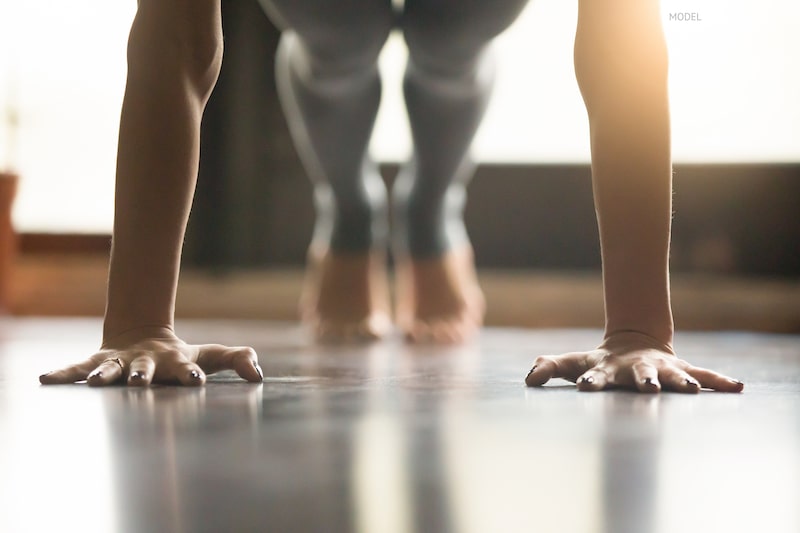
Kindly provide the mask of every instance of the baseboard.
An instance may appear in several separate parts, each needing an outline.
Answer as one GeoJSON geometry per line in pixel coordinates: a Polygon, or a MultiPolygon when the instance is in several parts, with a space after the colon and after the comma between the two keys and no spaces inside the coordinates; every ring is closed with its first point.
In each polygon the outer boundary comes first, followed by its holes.
{"type": "MultiPolygon", "coordinates": [[[[674,275],[673,280],[673,304],[677,328],[691,330],[743,330],[800,333],[800,282],[782,279],[761,279],[715,276],[674,275]]],[[[581,327],[603,327],[602,285],[599,276],[593,272],[533,271],[512,271],[481,269],[480,278],[487,300],[488,311],[486,321],[488,325],[538,328],[581,327]]],[[[298,303],[304,272],[297,268],[243,271],[220,275],[197,270],[186,270],[182,275],[178,293],[177,316],[185,318],[235,318],[281,320],[296,320],[298,303]]],[[[22,316],[101,316],[104,310],[107,273],[107,256],[102,254],[32,254],[19,257],[14,275],[11,313],[22,316]]]]}

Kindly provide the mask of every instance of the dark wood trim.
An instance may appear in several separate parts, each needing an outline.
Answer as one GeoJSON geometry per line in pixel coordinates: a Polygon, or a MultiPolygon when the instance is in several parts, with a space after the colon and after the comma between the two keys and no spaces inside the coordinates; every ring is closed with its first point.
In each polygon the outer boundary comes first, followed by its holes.
{"type": "MultiPolygon", "coordinates": [[[[743,330],[800,333],[800,283],[796,280],[762,279],[676,274],[673,278],[673,306],[679,330],[743,330]]],[[[579,327],[584,328],[601,328],[603,324],[603,303],[601,277],[594,272],[544,271],[513,272],[481,269],[478,275],[486,297],[488,310],[486,324],[492,326],[547,328],[579,327]]],[[[302,268],[243,270],[222,277],[210,272],[187,268],[182,274],[178,289],[177,318],[244,319],[294,321],[298,316],[298,305],[304,277],[302,268]]],[[[108,258],[101,255],[38,254],[20,257],[15,269],[9,309],[15,316],[102,316],[105,306],[108,258]]]]}
{"type": "Polygon", "coordinates": [[[23,254],[106,254],[110,252],[111,234],[72,234],[38,233],[21,233],[18,237],[19,251],[23,254]]]}
{"type": "MultiPolygon", "coordinates": [[[[673,272],[800,278],[800,164],[738,164],[734,165],[676,165],[672,262],[673,272]]],[[[588,165],[481,165],[471,185],[466,220],[476,251],[478,263],[482,268],[557,270],[598,270],[599,255],[588,165]]],[[[288,179],[282,175],[274,179],[275,192],[259,199],[260,210],[269,214],[270,225],[260,227],[258,239],[261,258],[258,264],[239,264],[239,267],[302,267],[313,221],[310,186],[302,175],[288,179]]],[[[110,235],[87,235],[24,233],[19,237],[22,254],[61,253],[84,254],[109,253],[110,235]]],[[[388,184],[396,173],[397,165],[386,165],[383,169],[388,184]]],[[[209,209],[227,209],[219,204],[209,209]]],[[[227,268],[235,271],[237,262],[227,268]]]]}

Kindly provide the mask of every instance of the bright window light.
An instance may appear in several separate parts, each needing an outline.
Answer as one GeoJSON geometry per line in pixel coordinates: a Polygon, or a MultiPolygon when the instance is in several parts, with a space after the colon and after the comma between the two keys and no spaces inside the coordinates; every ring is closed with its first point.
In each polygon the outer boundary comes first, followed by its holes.
{"type": "MultiPolygon", "coordinates": [[[[20,231],[110,232],[113,214],[113,186],[118,122],[125,77],[125,44],[137,3],[100,0],[0,0],[0,168],[15,167],[22,179],[13,220],[20,231]],[[15,133],[9,131],[5,109],[13,105],[20,120],[15,133]]],[[[675,162],[800,162],[800,36],[795,27],[800,17],[800,3],[793,0],[764,0],[756,4],[743,0],[661,0],[662,12],[670,53],[670,84],[675,162]]],[[[516,24],[498,40],[499,78],[490,109],[476,140],[474,153],[481,162],[520,164],[577,163],[589,161],[588,122],[573,74],[572,48],[578,3],[559,0],[533,0],[516,24]]],[[[371,148],[381,162],[403,161],[410,149],[400,85],[405,55],[401,37],[393,36],[380,58],[384,78],[384,98],[371,148]]]]}
{"type": "MultiPolygon", "coordinates": [[[[796,30],[800,15],[800,2],[793,0],[766,0],[756,3],[744,0],[661,0],[662,15],[670,56],[670,89],[674,161],[681,163],[800,162],[800,33],[796,30]]],[[[491,106],[473,148],[479,161],[497,163],[583,163],[589,161],[589,139],[586,112],[574,78],[573,45],[578,3],[559,0],[533,0],[514,26],[497,40],[499,76],[491,106]]],[[[381,65],[385,76],[384,101],[372,148],[381,160],[402,161],[408,156],[410,145],[399,86],[405,53],[400,37],[393,38],[384,52],[381,65]]]]}
{"type": "Polygon", "coordinates": [[[13,167],[20,175],[20,188],[14,211],[14,223],[19,231],[54,232],[110,232],[113,218],[114,175],[119,118],[126,73],[126,46],[128,33],[136,8],[136,1],[80,0],[0,0],[0,132],[0,147],[6,147],[10,137],[16,137],[14,154],[0,149],[0,168],[13,167]],[[20,119],[16,134],[11,134],[5,120],[6,108],[14,106],[20,119]]]}

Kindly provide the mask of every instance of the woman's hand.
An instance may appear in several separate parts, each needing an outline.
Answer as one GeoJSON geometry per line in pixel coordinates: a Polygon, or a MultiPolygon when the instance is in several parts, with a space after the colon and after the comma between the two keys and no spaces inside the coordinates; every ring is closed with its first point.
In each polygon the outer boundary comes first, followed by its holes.
{"type": "Polygon", "coordinates": [[[249,347],[228,347],[216,344],[190,345],[178,338],[171,329],[162,327],[145,327],[123,333],[104,343],[100,350],[81,363],[67,366],[40,376],[39,381],[44,385],[73,383],[84,380],[91,386],[104,386],[125,383],[130,386],[146,386],[152,383],[198,386],[204,384],[207,374],[229,369],[235,370],[242,378],[250,382],[262,382],[263,373],[259,365],[255,351],[249,347]]]}
{"type": "Polygon", "coordinates": [[[671,346],[663,344],[651,337],[637,332],[626,331],[612,334],[596,350],[552,356],[539,356],[524,381],[529,386],[541,386],[552,378],[562,378],[576,383],[580,391],[594,391],[613,388],[628,389],[645,393],[655,393],[664,390],[687,393],[698,393],[702,387],[723,392],[741,392],[744,386],[742,382],[706,369],[695,367],[675,356],[671,346]]]}

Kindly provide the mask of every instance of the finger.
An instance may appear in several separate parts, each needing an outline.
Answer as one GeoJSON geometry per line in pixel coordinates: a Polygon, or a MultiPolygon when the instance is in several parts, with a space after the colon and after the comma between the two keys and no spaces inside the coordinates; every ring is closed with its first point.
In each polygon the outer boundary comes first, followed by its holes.
{"type": "Polygon", "coordinates": [[[557,363],[552,356],[540,356],[535,361],[533,366],[528,373],[525,379],[526,385],[530,387],[542,386],[555,376],[556,373],[557,363]]]}
{"type": "Polygon", "coordinates": [[[93,360],[89,359],[80,363],[71,365],[39,376],[39,380],[41,384],[45,385],[74,383],[80,381],[86,380],[88,375],[98,364],[93,360]]]}
{"type": "Polygon", "coordinates": [[[253,382],[259,382],[263,381],[263,371],[259,365],[256,352],[250,347],[233,347],[229,348],[221,345],[205,345],[200,347],[200,351],[197,362],[204,371],[209,374],[222,370],[229,369],[235,370],[239,376],[248,381],[253,382]]]}
{"type": "Polygon", "coordinates": [[[633,375],[636,387],[640,392],[647,393],[656,393],[660,391],[661,387],[658,377],[658,371],[653,365],[641,362],[635,364],[632,368],[633,375]]]}
{"type": "Polygon", "coordinates": [[[576,382],[578,390],[588,392],[604,390],[608,383],[608,376],[606,372],[599,368],[593,368],[582,375],[576,382]]]}
{"type": "Polygon", "coordinates": [[[92,387],[99,386],[107,386],[116,383],[122,378],[124,373],[123,362],[118,358],[109,358],[100,363],[87,377],[87,384],[92,387]]]}
{"type": "Polygon", "coordinates": [[[128,380],[127,382],[129,386],[148,386],[152,381],[156,366],[154,361],[150,356],[144,355],[138,357],[131,362],[129,370],[128,380]]]}
{"type": "Polygon", "coordinates": [[[153,374],[152,381],[158,383],[177,383],[188,386],[198,386],[205,383],[205,374],[196,363],[190,361],[185,354],[176,349],[171,349],[159,352],[156,358],[157,362],[153,374]]]}
{"type": "Polygon", "coordinates": [[[206,379],[206,375],[196,363],[190,362],[186,362],[175,367],[175,377],[183,386],[200,386],[204,384],[206,379]]]}
{"type": "Polygon", "coordinates": [[[661,370],[660,377],[664,389],[676,392],[695,394],[699,392],[701,387],[699,382],[685,371],[676,369],[661,370]]]}
{"type": "Polygon", "coordinates": [[[741,381],[704,368],[689,366],[687,369],[687,373],[697,380],[703,387],[723,392],[742,392],[744,385],[741,381]]]}
{"type": "Polygon", "coordinates": [[[574,382],[586,368],[586,361],[587,355],[584,353],[572,353],[555,356],[547,355],[538,357],[534,362],[534,365],[526,378],[526,384],[529,386],[540,386],[554,378],[562,378],[574,382]]]}
{"type": "Polygon", "coordinates": [[[258,362],[257,355],[253,349],[248,347],[233,349],[233,353],[229,356],[233,362],[233,367],[239,376],[248,381],[258,383],[262,382],[264,377],[263,372],[258,362]]]}

